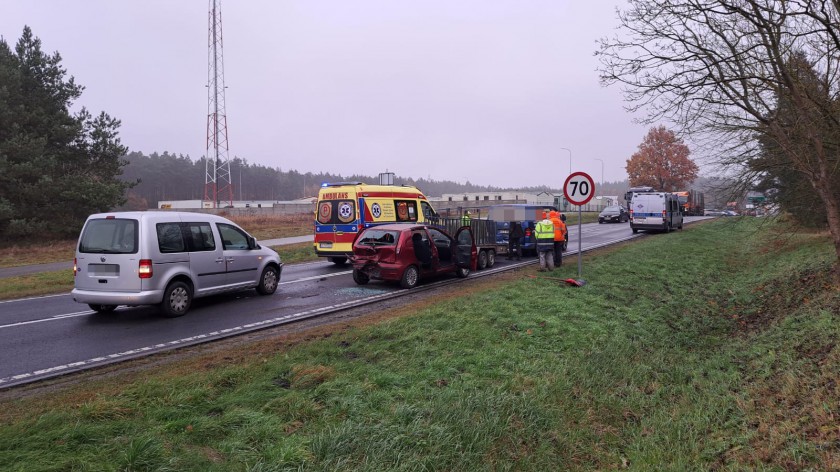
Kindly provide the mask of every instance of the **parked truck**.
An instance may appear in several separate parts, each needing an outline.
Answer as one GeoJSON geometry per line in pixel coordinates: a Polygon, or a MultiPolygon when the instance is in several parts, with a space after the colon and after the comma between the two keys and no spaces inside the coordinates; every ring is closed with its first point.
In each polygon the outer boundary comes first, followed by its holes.
{"type": "Polygon", "coordinates": [[[694,190],[688,190],[686,191],[672,192],[678,197],[683,214],[687,216],[703,216],[705,207],[704,202],[704,193],[694,190]]]}

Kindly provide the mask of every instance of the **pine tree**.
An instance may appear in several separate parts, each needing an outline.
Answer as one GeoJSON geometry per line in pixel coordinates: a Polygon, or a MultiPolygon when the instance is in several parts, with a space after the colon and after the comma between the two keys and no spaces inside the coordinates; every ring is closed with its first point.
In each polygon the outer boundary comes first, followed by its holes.
{"type": "Polygon", "coordinates": [[[69,109],[81,95],[84,88],[75,82],[61,65],[61,56],[56,52],[51,55],[43,53],[40,41],[27,25],[13,52],[5,41],[0,40],[0,233],[7,242],[30,235],[65,237],[77,234],[86,216],[92,213],[109,210],[123,202],[125,190],[133,184],[117,179],[125,162],[123,158],[127,151],[118,138],[119,121],[103,113],[94,117],[85,108],[73,115],[69,109]]]}

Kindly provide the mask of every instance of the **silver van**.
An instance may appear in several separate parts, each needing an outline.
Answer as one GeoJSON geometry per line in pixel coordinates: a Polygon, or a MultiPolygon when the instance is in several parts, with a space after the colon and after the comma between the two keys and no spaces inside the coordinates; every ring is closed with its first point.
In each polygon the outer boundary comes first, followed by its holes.
{"type": "Polygon", "coordinates": [[[81,232],[74,262],[74,288],[71,295],[76,302],[88,304],[95,312],[111,312],[119,305],[159,305],[164,315],[170,317],[182,316],[188,311],[193,298],[251,288],[263,295],[273,294],[278,286],[283,265],[275,250],[258,245],[255,239],[230,220],[211,214],[163,211],[96,213],[89,216],[81,232]]]}

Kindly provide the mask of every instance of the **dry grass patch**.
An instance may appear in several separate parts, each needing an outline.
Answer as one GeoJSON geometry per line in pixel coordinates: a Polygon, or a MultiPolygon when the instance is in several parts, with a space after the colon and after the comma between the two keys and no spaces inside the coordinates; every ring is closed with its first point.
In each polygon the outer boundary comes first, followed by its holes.
{"type": "Polygon", "coordinates": [[[74,256],[75,240],[61,240],[48,242],[38,241],[37,243],[16,245],[2,246],[2,250],[0,250],[0,267],[14,267],[26,265],[67,261],[68,267],[72,267],[72,263],[74,256]]]}
{"type": "Polygon", "coordinates": [[[259,240],[308,235],[314,233],[314,216],[310,214],[274,215],[232,216],[226,216],[223,212],[220,215],[228,218],[241,226],[253,236],[259,240]]]}

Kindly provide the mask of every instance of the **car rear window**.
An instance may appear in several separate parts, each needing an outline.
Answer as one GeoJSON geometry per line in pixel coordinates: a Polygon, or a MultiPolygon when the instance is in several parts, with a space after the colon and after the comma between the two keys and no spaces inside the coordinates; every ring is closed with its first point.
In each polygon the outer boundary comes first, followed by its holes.
{"type": "Polygon", "coordinates": [[[129,254],[138,252],[138,221],[133,219],[102,218],[89,220],[85,227],[79,243],[79,252],[84,253],[129,254]]]}
{"type": "Polygon", "coordinates": [[[362,245],[376,246],[391,245],[395,245],[399,236],[399,231],[394,231],[371,229],[367,229],[360,237],[357,244],[362,245]]]}

